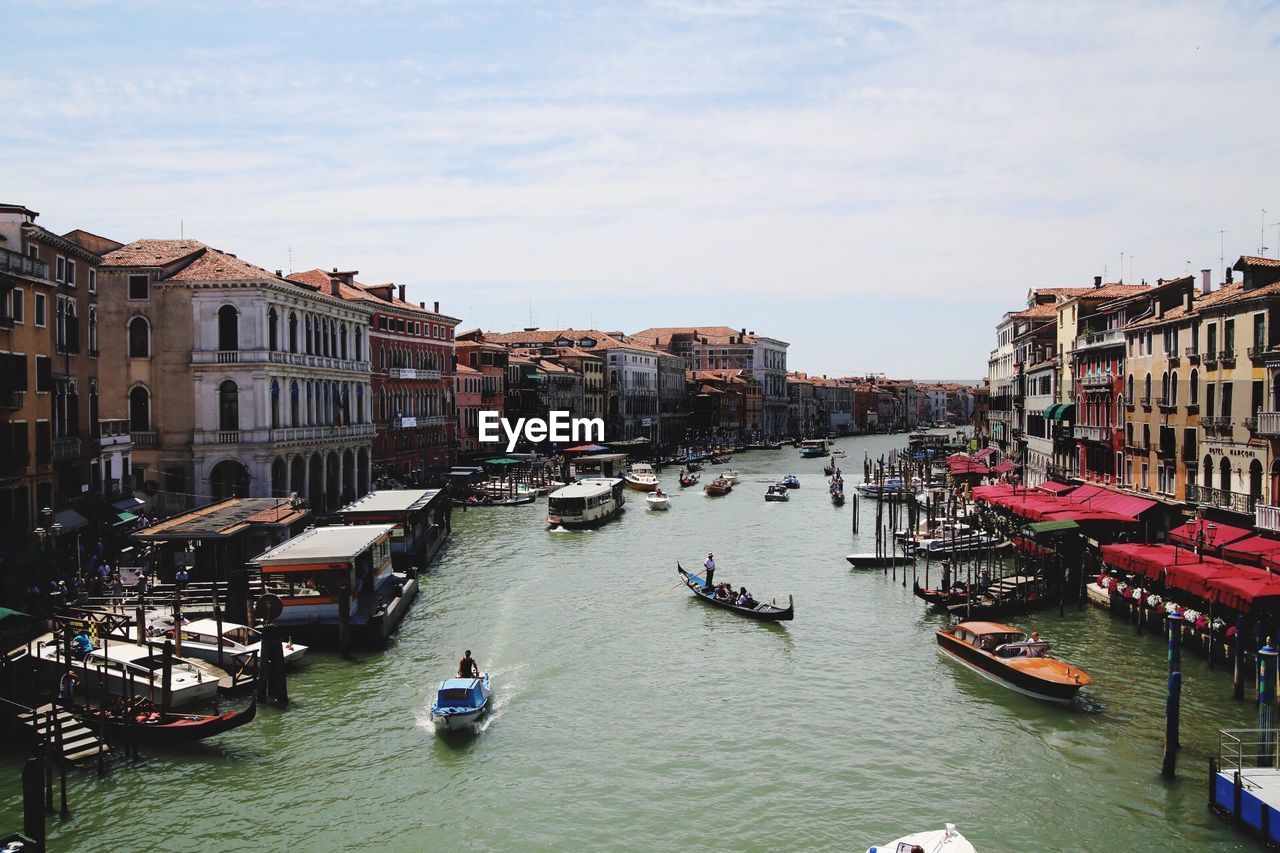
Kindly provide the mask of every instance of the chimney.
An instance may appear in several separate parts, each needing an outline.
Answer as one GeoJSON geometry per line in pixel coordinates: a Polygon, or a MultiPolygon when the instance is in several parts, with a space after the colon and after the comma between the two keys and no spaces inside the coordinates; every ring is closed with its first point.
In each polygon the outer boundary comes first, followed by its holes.
{"type": "Polygon", "coordinates": [[[336,276],[330,276],[330,293],[332,296],[340,298],[341,294],[340,290],[341,284],[341,279],[336,276]]]}
{"type": "Polygon", "coordinates": [[[1098,288],[1102,287],[1102,275],[1095,275],[1094,280],[1093,287],[1098,288]]]}
{"type": "Polygon", "coordinates": [[[1202,278],[1200,291],[1202,295],[1206,295],[1210,293],[1212,288],[1211,275],[1211,269],[1201,269],[1201,276],[1202,278]]]}
{"type": "Polygon", "coordinates": [[[420,309],[425,309],[425,303],[424,301],[420,301],[419,306],[420,304],[420,309]]]}
{"type": "Polygon", "coordinates": [[[1228,285],[1233,283],[1233,268],[1227,266],[1225,273],[1225,281],[1228,285]]]}
{"type": "Polygon", "coordinates": [[[398,293],[400,301],[405,301],[405,285],[402,284],[398,286],[398,293]]]}
{"type": "Polygon", "coordinates": [[[438,300],[434,302],[433,312],[438,314],[440,310],[440,304],[438,300]]]}
{"type": "Polygon", "coordinates": [[[277,269],[276,271],[275,269],[275,275],[279,278],[283,278],[283,273],[281,269],[277,269]]]}

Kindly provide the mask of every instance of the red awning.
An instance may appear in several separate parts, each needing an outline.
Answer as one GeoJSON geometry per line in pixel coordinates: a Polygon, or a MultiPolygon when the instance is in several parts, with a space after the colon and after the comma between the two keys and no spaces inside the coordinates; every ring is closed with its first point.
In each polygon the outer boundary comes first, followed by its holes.
{"type": "Polygon", "coordinates": [[[994,454],[995,450],[992,448],[985,448],[978,451],[974,456],[978,459],[985,459],[994,454]]]}
{"type": "Polygon", "coordinates": [[[1091,484],[1086,484],[1078,487],[1072,494],[1072,498],[1076,500],[1086,500],[1106,490],[1099,486],[1091,484]]]}
{"type": "Polygon", "coordinates": [[[1204,558],[1202,561],[1169,565],[1165,567],[1167,585],[1207,600],[1211,598],[1212,593],[1208,584],[1211,579],[1235,576],[1243,567],[1211,558],[1204,558]]]}
{"type": "Polygon", "coordinates": [[[975,487],[972,491],[974,498],[980,500],[988,501],[992,498],[1014,494],[1020,491],[1025,492],[1025,488],[1020,488],[1011,484],[1003,483],[992,484],[975,487]]]}
{"type": "Polygon", "coordinates": [[[1017,551],[1034,557],[1039,556],[1048,557],[1053,555],[1054,551],[1050,548],[1040,545],[1029,539],[1021,537],[1014,537],[1012,541],[1017,551]]]}
{"type": "Polygon", "coordinates": [[[1189,563],[1196,562],[1198,558],[1192,553],[1168,544],[1154,544],[1125,543],[1103,545],[1101,549],[1102,558],[1105,563],[1118,569],[1142,574],[1152,579],[1160,577],[1165,566],[1179,561],[1189,563]]]}
{"type": "Polygon", "coordinates": [[[1263,570],[1246,567],[1236,567],[1236,571],[1230,576],[1212,578],[1206,582],[1212,596],[1212,600],[1242,612],[1251,612],[1255,607],[1280,603],[1280,578],[1263,570]]]}
{"type": "Polygon", "coordinates": [[[1071,520],[1079,522],[1095,521],[1131,524],[1135,524],[1136,520],[1128,516],[1104,510],[1096,510],[1075,508],[1073,509],[1064,509],[1046,513],[1046,520],[1071,520]]]}
{"type": "Polygon", "coordinates": [[[1017,467],[1014,463],[1008,460],[1004,460],[997,464],[992,470],[995,474],[1002,474],[1014,471],[1017,467]]]}
{"type": "Polygon", "coordinates": [[[1036,488],[1045,492],[1059,497],[1064,496],[1066,492],[1071,492],[1075,487],[1070,485],[1051,481],[1047,481],[1036,486],[1036,488]]]}
{"type": "MultiPolygon", "coordinates": [[[[1215,548],[1250,537],[1253,531],[1229,525],[1201,520],[1187,523],[1170,531],[1169,540],[1185,545],[1194,547],[1200,532],[1203,531],[1205,545],[1215,548]]],[[[1280,549],[1280,542],[1276,542],[1276,547],[1280,549]]]]}
{"type": "Polygon", "coordinates": [[[1235,560],[1242,560],[1249,563],[1260,563],[1263,558],[1277,556],[1277,552],[1280,552],[1280,540],[1255,535],[1231,543],[1223,547],[1223,556],[1235,560]]]}
{"type": "Polygon", "coordinates": [[[1104,489],[1090,498],[1082,500],[1079,496],[1078,490],[1070,495],[1067,499],[1078,502],[1089,509],[1098,510],[1103,510],[1120,514],[1136,520],[1141,514],[1156,506],[1157,502],[1104,489]]]}

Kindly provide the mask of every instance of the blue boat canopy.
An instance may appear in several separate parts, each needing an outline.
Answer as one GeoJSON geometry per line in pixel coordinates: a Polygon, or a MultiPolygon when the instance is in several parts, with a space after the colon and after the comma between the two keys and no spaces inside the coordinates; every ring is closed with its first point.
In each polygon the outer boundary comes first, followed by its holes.
{"type": "Polygon", "coordinates": [[[484,703],[481,679],[459,679],[455,678],[444,681],[438,691],[437,708],[477,708],[484,703]]]}

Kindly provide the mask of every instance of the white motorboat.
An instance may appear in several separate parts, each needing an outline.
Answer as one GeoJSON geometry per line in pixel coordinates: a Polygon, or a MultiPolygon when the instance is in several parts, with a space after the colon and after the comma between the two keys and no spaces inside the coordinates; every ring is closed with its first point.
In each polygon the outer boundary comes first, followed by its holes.
{"type": "Polygon", "coordinates": [[[1003,536],[979,531],[971,531],[962,535],[944,536],[916,541],[916,555],[935,557],[990,550],[1004,546],[1007,541],[1003,536]]]}
{"type": "Polygon", "coordinates": [[[919,850],[925,853],[975,853],[975,848],[959,833],[954,824],[947,823],[944,829],[920,832],[905,836],[889,843],[868,848],[867,853],[912,853],[919,850]]]}
{"type": "MultiPolygon", "coordinates": [[[[162,653],[151,647],[127,642],[109,642],[102,648],[96,648],[79,660],[73,655],[69,666],[80,678],[82,690],[101,690],[104,682],[108,693],[119,696],[141,696],[161,702],[164,684],[162,653]]],[[[171,659],[170,701],[171,707],[181,707],[211,700],[218,691],[218,680],[183,658],[174,655],[171,659]]],[[[64,673],[68,668],[63,655],[63,644],[52,634],[47,634],[33,644],[34,657],[45,667],[64,673]]]]}
{"type": "Polygon", "coordinates": [[[666,510],[669,508],[670,496],[660,488],[658,488],[648,494],[645,500],[649,509],[656,510],[666,510]]]}
{"type": "Polygon", "coordinates": [[[845,451],[838,448],[836,448],[831,451],[830,456],[833,458],[845,458],[847,455],[845,451]]]}
{"type": "MultiPolygon", "coordinates": [[[[183,623],[181,634],[181,651],[183,656],[218,664],[218,624],[216,620],[206,618],[183,623]]],[[[223,666],[229,666],[238,661],[247,661],[249,656],[256,653],[261,660],[261,634],[256,629],[236,623],[224,621],[222,625],[223,649],[223,666]]],[[[148,625],[148,643],[159,650],[165,641],[173,639],[173,616],[167,616],[148,625]]],[[[281,643],[286,664],[294,664],[305,656],[308,647],[286,639],[281,643]]]]}
{"type": "Polygon", "coordinates": [[[490,678],[486,672],[481,678],[455,678],[442,681],[439,685],[436,699],[430,707],[431,719],[437,731],[474,731],[476,723],[489,711],[492,704],[490,678]]]}
{"type": "Polygon", "coordinates": [[[740,474],[736,469],[730,469],[720,473],[720,476],[727,480],[731,483],[736,484],[739,482],[740,474]]]}
{"type": "Polygon", "coordinates": [[[623,477],[628,487],[638,491],[651,492],[659,487],[659,482],[652,465],[645,463],[634,463],[623,477]]]}
{"type": "Polygon", "coordinates": [[[789,501],[789,494],[790,490],[784,485],[780,483],[770,484],[765,495],[765,500],[769,502],[778,502],[789,501]]]}

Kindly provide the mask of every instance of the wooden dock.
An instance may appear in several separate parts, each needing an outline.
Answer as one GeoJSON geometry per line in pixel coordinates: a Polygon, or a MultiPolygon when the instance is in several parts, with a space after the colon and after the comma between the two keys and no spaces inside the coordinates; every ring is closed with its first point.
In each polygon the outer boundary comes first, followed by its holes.
{"type": "Polygon", "coordinates": [[[56,747],[60,741],[62,760],[72,764],[98,757],[100,753],[110,751],[105,743],[81,721],[65,709],[48,704],[17,714],[17,720],[38,740],[47,740],[56,747]]]}

